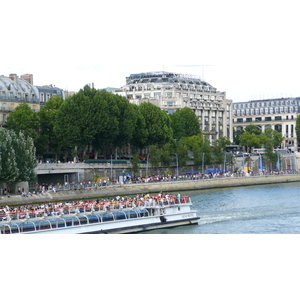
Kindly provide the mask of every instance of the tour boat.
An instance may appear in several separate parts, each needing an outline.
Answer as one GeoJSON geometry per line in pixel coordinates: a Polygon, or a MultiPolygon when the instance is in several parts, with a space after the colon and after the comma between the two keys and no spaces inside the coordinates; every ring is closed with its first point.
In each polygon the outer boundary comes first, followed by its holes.
{"type": "Polygon", "coordinates": [[[8,207],[0,210],[0,234],[13,234],[17,233],[22,234],[81,234],[104,233],[131,233],[164,228],[168,228],[185,225],[198,224],[199,217],[197,215],[196,211],[191,209],[192,203],[190,197],[169,195],[165,196],[148,196],[147,198],[135,199],[119,197],[119,199],[105,200],[84,200],[65,202],[44,204],[35,206],[24,206],[19,209],[12,210],[8,207]]]}

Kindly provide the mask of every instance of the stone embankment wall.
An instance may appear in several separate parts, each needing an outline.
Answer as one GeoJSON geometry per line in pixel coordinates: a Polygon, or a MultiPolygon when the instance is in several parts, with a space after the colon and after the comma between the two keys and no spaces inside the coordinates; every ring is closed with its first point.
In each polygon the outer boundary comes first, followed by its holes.
{"type": "Polygon", "coordinates": [[[10,204],[37,203],[64,200],[80,199],[85,198],[107,197],[119,195],[131,195],[145,193],[157,193],[161,191],[164,192],[175,193],[179,191],[184,195],[184,191],[195,190],[210,189],[256,185],[260,185],[281,183],[296,182],[300,181],[300,174],[293,174],[289,175],[283,175],[261,176],[245,177],[210,179],[198,180],[182,181],[164,182],[144,184],[130,184],[105,187],[101,189],[93,190],[60,191],[56,193],[50,192],[43,196],[34,196],[22,197],[18,195],[9,197],[0,197],[0,205],[10,204]]]}

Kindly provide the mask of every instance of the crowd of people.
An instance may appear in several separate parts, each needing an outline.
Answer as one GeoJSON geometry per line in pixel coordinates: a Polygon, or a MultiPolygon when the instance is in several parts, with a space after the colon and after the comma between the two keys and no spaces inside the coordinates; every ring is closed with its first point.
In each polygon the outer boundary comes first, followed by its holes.
{"type": "Polygon", "coordinates": [[[174,195],[165,194],[161,192],[157,195],[144,194],[140,195],[139,194],[134,197],[124,196],[116,196],[115,198],[103,199],[105,198],[90,200],[82,199],[78,201],[64,201],[49,203],[14,206],[9,206],[7,205],[0,208],[0,221],[5,221],[15,219],[35,218],[39,217],[58,216],[66,214],[75,214],[93,212],[104,212],[116,210],[120,210],[129,208],[131,209],[136,207],[138,208],[156,206],[172,205],[180,203],[189,203],[190,200],[188,196],[174,195]]]}

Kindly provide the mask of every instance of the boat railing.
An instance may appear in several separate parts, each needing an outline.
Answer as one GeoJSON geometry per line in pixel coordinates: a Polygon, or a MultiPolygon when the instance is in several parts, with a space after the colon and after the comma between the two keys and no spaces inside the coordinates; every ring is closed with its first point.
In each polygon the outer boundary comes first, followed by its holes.
{"type": "Polygon", "coordinates": [[[0,213],[0,223],[5,223],[15,221],[26,221],[36,219],[47,219],[69,215],[69,216],[97,214],[138,209],[175,206],[182,205],[191,205],[190,197],[186,196],[181,196],[180,198],[176,197],[163,198],[159,199],[147,198],[143,200],[139,199],[132,201],[116,201],[100,203],[86,203],[78,205],[67,205],[60,207],[46,207],[32,210],[26,209],[18,212],[10,211],[0,213]]]}

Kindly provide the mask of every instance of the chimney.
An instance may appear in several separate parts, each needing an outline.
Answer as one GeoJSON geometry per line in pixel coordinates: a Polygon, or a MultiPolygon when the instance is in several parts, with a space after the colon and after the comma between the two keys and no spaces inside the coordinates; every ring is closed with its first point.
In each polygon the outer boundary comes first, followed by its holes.
{"type": "Polygon", "coordinates": [[[33,85],[33,75],[31,74],[24,74],[20,76],[22,77],[21,78],[29,83],[33,85]]]}
{"type": "Polygon", "coordinates": [[[12,74],[14,73],[10,74],[9,73],[9,77],[12,81],[17,82],[17,74],[12,74]]]}

